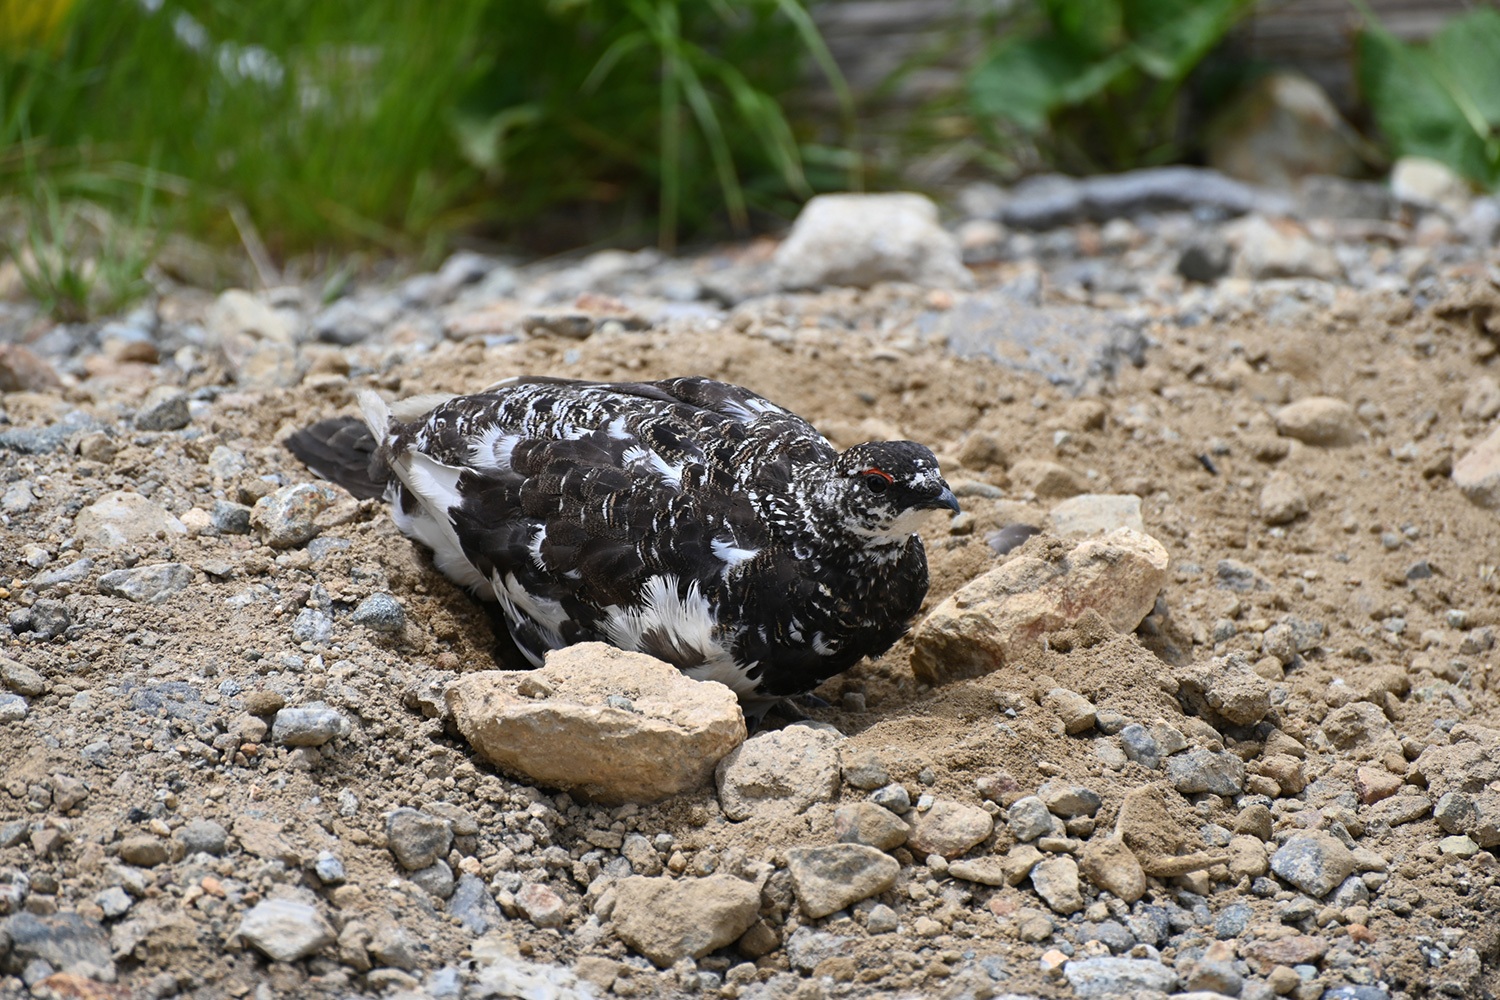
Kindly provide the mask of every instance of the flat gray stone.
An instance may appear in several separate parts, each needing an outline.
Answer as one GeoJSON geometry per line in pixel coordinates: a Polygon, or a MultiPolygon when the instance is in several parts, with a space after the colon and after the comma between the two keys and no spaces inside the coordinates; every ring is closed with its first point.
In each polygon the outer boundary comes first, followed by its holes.
{"type": "Polygon", "coordinates": [[[999,290],[961,295],[950,309],[923,313],[917,318],[917,331],[923,339],[943,344],[961,358],[986,358],[1013,370],[1042,375],[1055,384],[1077,392],[1112,377],[1125,365],[1140,365],[1144,360],[1147,341],[1140,325],[1108,318],[1108,313],[1076,306],[1035,306],[1024,303],[999,290]]]}
{"type": "Polygon", "coordinates": [[[1172,993],[1178,984],[1176,972],[1159,962],[1148,959],[1108,957],[1096,957],[1071,961],[1064,964],[1064,975],[1079,998],[1107,998],[1128,996],[1147,992],[1172,993]]]}
{"type": "Polygon", "coordinates": [[[216,501],[210,511],[210,521],[214,528],[223,534],[243,535],[250,533],[250,523],[251,507],[221,499],[216,501]]]}
{"type": "Polygon", "coordinates": [[[193,582],[193,569],[183,563],[168,563],[113,571],[99,578],[99,589],[101,593],[139,603],[157,604],[165,601],[172,595],[185,589],[193,582]]]}
{"type": "Polygon", "coordinates": [[[505,918],[484,880],[474,875],[466,873],[459,876],[455,889],[448,901],[448,913],[455,918],[471,933],[477,936],[482,935],[505,922],[505,918]]]}
{"type": "Polygon", "coordinates": [[[137,430],[152,432],[174,431],[184,428],[192,421],[187,393],[167,387],[162,387],[152,391],[136,414],[134,423],[137,430]]]}
{"type": "Polygon", "coordinates": [[[399,808],[388,814],[386,827],[388,848],[406,871],[414,871],[428,867],[447,854],[452,842],[452,830],[446,820],[409,808],[399,808]]]}
{"type": "Polygon", "coordinates": [[[1270,869],[1278,876],[1314,898],[1321,899],[1329,894],[1354,872],[1357,866],[1353,854],[1340,840],[1322,831],[1292,836],[1271,856],[1270,869]]]}
{"type": "Polygon", "coordinates": [[[1020,798],[1013,802],[1007,811],[1007,825],[1018,842],[1029,842],[1052,832],[1056,821],[1044,802],[1038,797],[1033,795],[1020,798]]]}
{"type": "Polygon", "coordinates": [[[336,939],[333,930],[314,905],[287,899],[272,899],[263,901],[245,913],[236,932],[242,939],[273,960],[283,962],[295,961],[318,952],[336,939]]]}
{"type": "Polygon", "coordinates": [[[437,899],[447,899],[454,893],[456,886],[454,874],[447,862],[440,859],[427,867],[411,872],[407,878],[437,899]]]}
{"type": "Polygon", "coordinates": [[[1168,776],[1174,787],[1183,794],[1210,792],[1223,796],[1233,796],[1243,791],[1246,778],[1244,762],[1236,755],[1227,751],[1214,752],[1204,748],[1196,748],[1168,758],[1166,763],[1168,776]]]}
{"type": "Polygon", "coordinates": [[[355,609],[352,615],[353,622],[380,633],[397,634],[404,630],[406,618],[402,605],[392,596],[386,593],[375,593],[364,599],[355,609]]]}
{"type": "Polygon", "coordinates": [[[41,572],[31,578],[30,585],[34,590],[42,591],[79,582],[87,578],[94,568],[95,564],[91,558],[84,557],[73,561],[61,567],[41,572]]]}
{"type": "Polygon", "coordinates": [[[788,866],[794,889],[803,912],[812,918],[819,918],[891,888],[899,872],[900,864],[877,848],[859,844],[835,844],[820,847],[796,848],[788,851],[788,866]]]}
{"type": "Polygon", "coordinates": [[[317,747],[349,732],[350,724],[342,713],[322,703],[314,703],[306,706],[281,708],[276,714],[272,728],[272,741],[283,745],[301,747],[317,747]]]}
{"type": "Polygon", "coordinates": [[[291,629],[292,638],[298,643],[309,642],[319,645],[326,644],[332,637],[334,629],[334,621],[332,615],[320,609],[303,608],[294,619],[291,629]]]}
{"type": "Polygon", "coordinates": [[[8,940],[10,944],[9,961],[21,967],[34,960],[44,961],[60,972],[113,982],[115,975],[115,966],[107,932],[101,924],[77,913],[65,912],[40,917],[23,911],[0,923],[0,940],[8,940]]]}
{"type": "Polygon", "coordinates": [[[339,490],[322,483],[300,483],[278,489],[257,501],[251,511],[250,525],[268,546],[280,549],[289,548],[306,543],[321,531],[318,517],[345,497],[339,490]]]}

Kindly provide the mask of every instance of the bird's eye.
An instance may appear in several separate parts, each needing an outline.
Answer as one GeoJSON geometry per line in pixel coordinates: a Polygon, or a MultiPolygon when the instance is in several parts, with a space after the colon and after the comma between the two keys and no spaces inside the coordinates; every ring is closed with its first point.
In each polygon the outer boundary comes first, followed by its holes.
{"type": "Polygon", "coordinates": [[[861,473],[865,487],[873,494],[878,495],[883,494],[889,488],[893,481],[893,477],[889,474],[876,468],[870,468],[861,473]]]}

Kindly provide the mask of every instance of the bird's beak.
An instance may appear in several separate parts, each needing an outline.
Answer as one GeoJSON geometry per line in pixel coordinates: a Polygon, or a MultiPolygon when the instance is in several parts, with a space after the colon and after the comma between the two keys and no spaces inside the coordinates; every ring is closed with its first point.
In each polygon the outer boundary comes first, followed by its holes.
{"type": "Polygon", "coordinates": [[[945,485],[939,495],[921,504],[922,508],[933,509],[945,508],[960,514],[961,510],[958,500],[950,488],[945,485]]]}

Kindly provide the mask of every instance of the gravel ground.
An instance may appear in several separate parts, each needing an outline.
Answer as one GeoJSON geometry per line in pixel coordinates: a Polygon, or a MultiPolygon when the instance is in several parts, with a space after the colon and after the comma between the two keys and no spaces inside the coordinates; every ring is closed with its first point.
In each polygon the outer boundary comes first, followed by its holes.
{"type": "Polygon", "coordinates": [[[1300,207],[1246,190],[1149,180],[1137,192],[1053,191],[1050,200],[977,187],[958,200],[946,229],[919,203],[855,205],[922,254],[847,260],[868,242],[833,210],[831,229],[669,260],[649,251],[519,266],[464,253],[433,274],[359,286],[329,305],[305,287],[216,294],[167,284],[149,305],[99,324],[52,325],[16,294],[0,308],[0,606],[0,995],[119,997],[935,997],[1155,995],[1360,998],[1488,995],[1497,988],[1500,713],[1496,660],[1500,485],[1500,205],[1421,206],[1374,187],[1329,181],[1300,207]],[[933,583],[924,616],[968,583],[1028,557],[1059,562],[1091,524],[1134,523],[1166,548],[1159,596],[1134,631],[1111,628],[1106,597],[1083,598],[1031,645],[970,670],[923,653],[923,632],[825,685],[813,721],[755,735],[698,788],[653,804],[600,805],[497,771],[459,735],[443,694],[451,680],[508,662],[487,614],[397,532],[380,508],[316,483],[277,443],[291,428],[352,410],[355,392],[469,391],[518,372],[632,380],[695,373],[742,383],[810,418],[839,445],[904,436],[932,445],[966,509],[926,524],[933,583]]]}

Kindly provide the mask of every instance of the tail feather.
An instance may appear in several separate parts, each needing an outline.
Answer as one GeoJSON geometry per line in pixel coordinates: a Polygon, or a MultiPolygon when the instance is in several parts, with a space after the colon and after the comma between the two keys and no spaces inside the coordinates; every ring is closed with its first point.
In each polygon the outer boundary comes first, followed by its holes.
{"type": "Polygon", "coordinates": [[[381,497],[384,493],[390,480],[389,471],[377,454],[377,441],[362,419],[355,417],[338,417],[316,423],[287,437],[282,444],[316,474],[335,483],[360,499],[381,497]]]}

